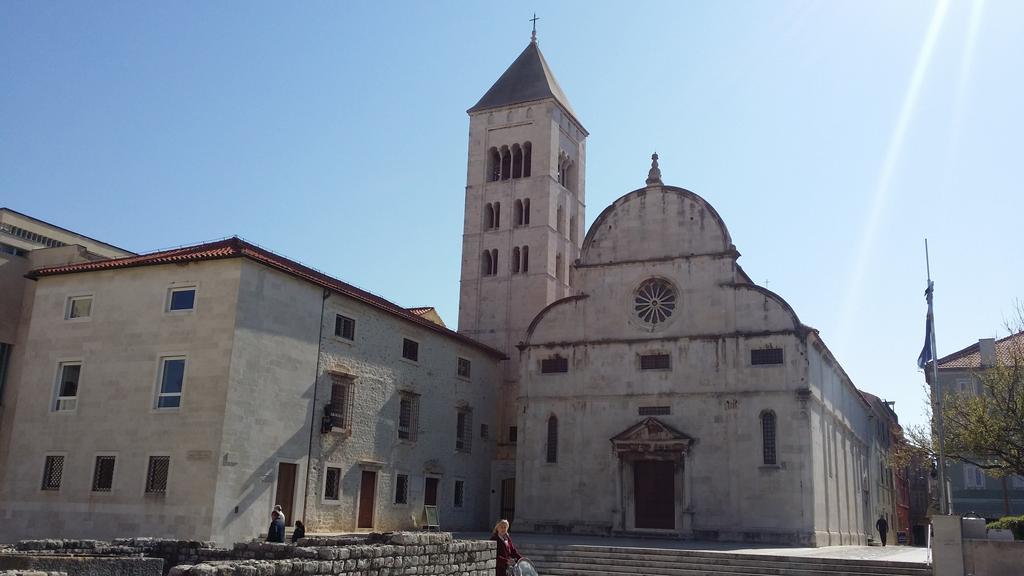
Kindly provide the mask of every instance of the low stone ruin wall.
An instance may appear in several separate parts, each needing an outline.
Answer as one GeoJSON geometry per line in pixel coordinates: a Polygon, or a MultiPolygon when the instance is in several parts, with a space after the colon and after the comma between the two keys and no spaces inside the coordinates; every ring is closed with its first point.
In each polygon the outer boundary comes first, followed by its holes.
{"type": "Polygon", "coordinates": [[[19,576],[34,572],[59,573],[68,576],[165,576],[288,576],[292,575],[397,576],[427,574],[458,576],[490,576],[494,573],[496,552],[492,541],[454,541],[449,533],[402,533],[329,538],[315,537],[301,539],[297,545],[256,541],[236,544],[232,549],[217,548],[210,542],[182,541],[149,538],[119,539],[108,542],[92,540],[36,540],[19,542],[14,548],[0,549],[0,570],[17,570],[19,576]]]}

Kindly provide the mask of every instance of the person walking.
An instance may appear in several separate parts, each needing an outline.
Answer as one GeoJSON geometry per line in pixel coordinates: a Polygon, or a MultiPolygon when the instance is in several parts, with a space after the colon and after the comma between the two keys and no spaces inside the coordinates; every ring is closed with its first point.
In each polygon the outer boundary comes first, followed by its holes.
{"type": "Polygon", "coordinates": [[[887,539],[888,525],[887,521],[884,517],[880,517],[876,522],[876,528],[879,534],[882,547],[886,546],[887,539]]]}
{"type": "Polygon", "coordinates": [[[267,541],[282,543],[285,541],[285,517],[281,505],[275,505],[271,515],[271,523],[268,532],[267,541]]]}
{"type": "Polygon", "coordinates": [[[507,520],[501,519],[497,523],[491,536],[491,539],[497,542],[497,546],[496,569],[495,576],[509,576],[512,567],[522,556],[515,547],[508,533],[510,525],[507,520]]]}

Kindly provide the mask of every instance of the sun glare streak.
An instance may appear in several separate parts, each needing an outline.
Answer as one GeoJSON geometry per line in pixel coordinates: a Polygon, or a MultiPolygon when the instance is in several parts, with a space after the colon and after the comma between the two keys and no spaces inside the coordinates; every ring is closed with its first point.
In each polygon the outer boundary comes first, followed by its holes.
{"type": "Polygon", "coordinates": [[[853,315],[860,301],[859,294],[863,286],[866,267],[873,250],[875,237],[890,194],[891,179],[904,144],[907,130],[916,109],[923,83],[932,60],[935,47],[949,8],[949,0],[942,0],[936,4],[927,32],[919,52],[909,84],[903,100],[896,124],[890,137],[884,160],[874,192],[871,198],[868,216],[865,222],[858,249],[854,271],[844,299],[844,306],[838,338],[840,344],[844,343],[851,327],[853,315]]]}
{"type": "Polygon", "coordinates": [[[951,127],[946,149],[946,159],[944,169],[944,182],[947,188],[947,192],[953,188],[953,178],[959,147],[959,141],[961,132],[971,67],[973,63],[982,14],[984,9],[985,0],[974,0],[971,4],[971,13],[968,31],[965,42],[965,48],[961,56],[958,80],[954,98],[951,127]]]}

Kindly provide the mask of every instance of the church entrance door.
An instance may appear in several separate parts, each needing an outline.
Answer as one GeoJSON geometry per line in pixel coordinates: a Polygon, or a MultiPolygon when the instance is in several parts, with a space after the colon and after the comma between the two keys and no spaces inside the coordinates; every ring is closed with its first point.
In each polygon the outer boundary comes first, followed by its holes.
{"type": "Polygon", "coordinates": [[[675,490],[674,486],[675,466],[674,462],[666,460],[638,460],[633,463],[634,475],[635,521],[636,528],[655,529],[666,529],[670,530],[675,528],[675,490]]]}

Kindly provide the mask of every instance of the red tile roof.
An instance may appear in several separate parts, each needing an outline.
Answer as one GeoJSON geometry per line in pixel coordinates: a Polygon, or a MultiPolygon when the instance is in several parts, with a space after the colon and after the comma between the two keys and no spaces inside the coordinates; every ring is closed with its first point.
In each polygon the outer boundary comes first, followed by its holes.
{"type": "Polygon", "coordinates": [[[503,353],[468,337],[439,325],[381,297],[361,289],[294,261],[247,242],[236,236],[228,239],[135,256],[36,269],[26,275],[33,279],[55,275],[168,264],[174,264],[232,258],[246,258],[349,297],[476,348],[502,360],[507,358],[503,353]]]}
{"type": "MultiPolygon", "coordinates": [[[[981,367],[981,359],[979,345],[977,342],[967,347],[937,360],[939,369],[976,369],[981,367]]],[[[1024,331],[999,339],[995,343],[997,363],[1004,365],[1012,364],[1015,355],[1018,358],[1024,358],[1024,331]]]]}

